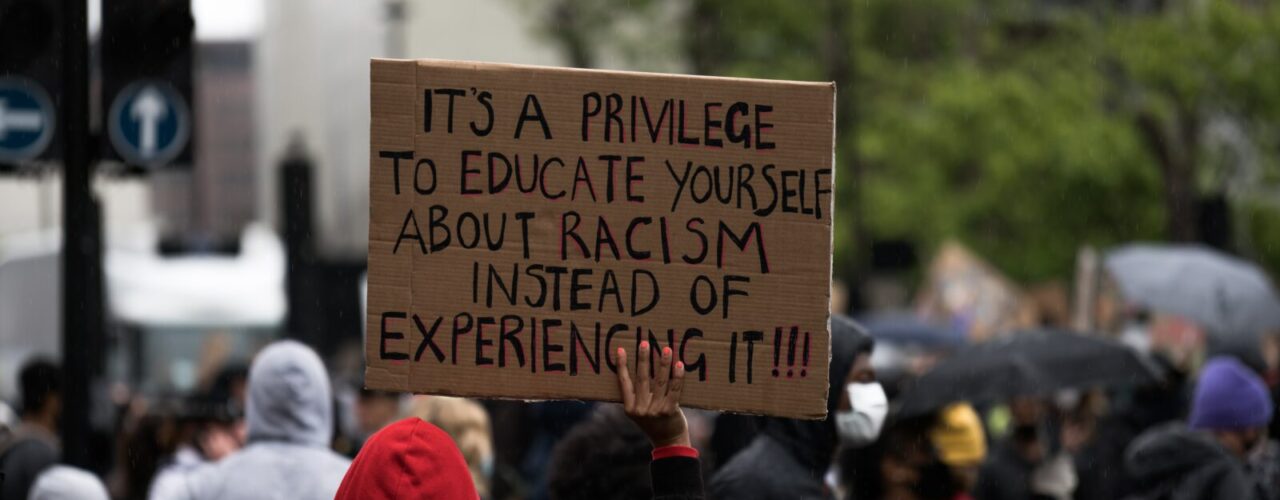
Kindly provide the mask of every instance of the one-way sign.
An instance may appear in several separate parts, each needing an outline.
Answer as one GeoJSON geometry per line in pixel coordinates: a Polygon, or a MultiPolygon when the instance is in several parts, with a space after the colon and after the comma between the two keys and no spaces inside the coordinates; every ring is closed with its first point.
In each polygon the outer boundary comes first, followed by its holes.
{"type": "Polygon", "coordinates": [[[181,154],[187,144],[190,134],[190,113],[186,103],[178,92],[168,83],[156,80],[142,80],[129,85],[118,94],[112,104],[108,116],[108,131],[112,145],[118,154],[128,163],[141,166],[156,167],[166,164],[181,154]]]}
{"type": "Polygon", "coordinates": [[[52,102],[45,91],[38,85],[28,80],[20,78],[0,78],[0,163],[19,162],[33,159],[41,155],[48,146],[56,128],[55,123],[55,111],[52,102]]]}

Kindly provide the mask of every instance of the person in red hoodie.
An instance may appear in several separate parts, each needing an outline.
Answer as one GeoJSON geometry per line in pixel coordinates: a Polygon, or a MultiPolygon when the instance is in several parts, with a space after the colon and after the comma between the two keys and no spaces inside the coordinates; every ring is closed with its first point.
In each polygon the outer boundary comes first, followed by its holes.
{"type": "Polygon", "coordinates": [[[416,417],[408,417],[383,428],[368,439],[346,473],[334,500],[378,499],[403,499],[474,500],[478,498],[470,472],[460,452],[447,433],[435,426],[416,417]]]}

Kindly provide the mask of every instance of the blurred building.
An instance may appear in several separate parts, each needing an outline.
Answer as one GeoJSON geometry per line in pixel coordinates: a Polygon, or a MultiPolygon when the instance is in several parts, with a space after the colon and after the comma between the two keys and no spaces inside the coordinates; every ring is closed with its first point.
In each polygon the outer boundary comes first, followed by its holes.
{"type": "Polygon", "coordinates": [[[319,255],[337,258],[364,258],[367,251],[368,213],[369,63],[370,57],[442,58],[553,65],[561,62],[555,50],[533,36],[517,2],[510,0],[447,1],[402,0],[357,2],[338,0],[281,0],[264,2],[264,26],[255,53],[260,148],[256,156],[265,173],[259,176],[258,210],[279,229],[280,200],[277,167],[294,138],[304,144],[315,167],[313,177],[316,242],[319,255]]]}
{"type": "Polygon", "coordinates": [[[243,227],[257,217],[256,185],[260,180],[256,167],[257,156],[252,55],[252,45],[247,41],[206,42],[198,45],[196,81],[200,83],[196,107],[202,111],[197,129],[198,139],[196,182],[200,189],[196,218],[198,226],[220,239],[238,237],[243,227]]]}
{"type": "Polygon", "coordinates": [[[283,0],[264,2],[265,25],[256,48],[255,67],[258,88],[257,113],[262,148],[257,160],[264,173],[257,191],[262,214],[280,230],[280,194],[278,166],[292,140],[301,141],[314,165],[312,210],[316,213],[316,237],[320,255],[363,257],[366,252],[368,207],[367,188],[369,129],[369,58],[385,54],[385,14],[382,2],[352,2],[341,0],[283,0]]]}
{"type": "MultiPolygon", "coordinates": [[[[160,233],[187,247],[202,250],[236,247],[242,230],[257,217],[255,134],[252,63],[252,16],[224,16],[234,3],[242,8],[256,0],[193,0],[193,10],[197,18],[195,82],[196,155],[194,167],[143,176],[101,172],[93,178],[94,191],[101,206],[107,262],[117,255],[143,256],[159,252],[160,233]]],[[[0,398],[14,396],[14,375],[25,358],[36,353],[57,357],[60,350],[60,229],[62,221],[61,176],[56,164],[34,174],[0,176],[0,398]]],[[[99,3],[90,1],[90,31],[92,40],[100,29],[99,3]]],[[[121,284],[108,273],[107,289],[120,289],[121,284]]],[[[163,273],[153,273],[146,279],[165,280],[163,273]]],[[[112,321],[120,321],[120,311],[111,310],[112,321]]]]}
{"type": "Polygon", "coordinates": [[[206,41],[196,45],[194,76],[195,164],[192,169],[177,169],[152,174],[150,178],[155,213],[168,247],[173,251],[233,251],[237,246],[241,229],[257,218],[256,188],[260,174],[257,169],[252,52],[251,40],[206,41]]]}
{"type": "MultiPolygon", "coordinates": [[[[191,0],[196,29],[193,108],[196,125],[194,166],[137,176],[97,175],[94,188],[103,207],[108,293],[120,295],[125,274],[111,254],[146,260],[148,253],[218,252],[234,260],[244,230],[260,220],[283,236],[280,163],[293,140],[302,142],[312,162],[310,204],[314,226],[307,230],[315,250],[315,262],[297,264],[312,271],[311,284],[325,293],[304,299],[324,312],[344,315],[341,321],[315,317],[321,346],[352,339],[360,325],[358,284],[367,251],[369,108],[369,59],[376,57],[433,58],[549,65],[564,64],[562,52],[535,32],[534,5],[514,0],[435,1],[417,0],[346,1],[342,0],[191,0]]],[[[18,362],[34,351],[57,356],[59,345],[58,229],[61,224],[61,186],[56,167],[40,175],[0,176],[0,273],[5,282],[0,289],[0,396],[12,395],[11,374],[18,362]]],[[[108,311],[112,321],[136,331],[144,321],[117,310],[108,311]]],[[[95,38],[100,26],[99,3],[90,1],[90,32],[95,38]]],[[[118,309],[124,297],[107,297],[108,306],[118,309]]]]}

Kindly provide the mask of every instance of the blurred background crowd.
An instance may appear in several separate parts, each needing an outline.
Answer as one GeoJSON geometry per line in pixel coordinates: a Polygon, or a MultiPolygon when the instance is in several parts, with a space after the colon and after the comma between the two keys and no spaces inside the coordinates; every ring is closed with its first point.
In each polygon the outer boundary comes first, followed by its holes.
{"type": "MultiPolygon", "coordinates": [[[[369,57],[419,57],[836,82],[838,90],[833,311],[857,319],[875,345],[858,368],[831,377],[838,389],[852,373],[882,386],[890,407],[884,427],[855,446],[836,439],[835,411],[816,435],[755,417],[686,410],[708,483],[761,435],[798,454],[827,494],[852,498],[952,498],[963,490],[979,498],[1125,498],[1218,459],[1222,449],[1262,497],[1280,495],[1280,449],[1266,437],[1280,380],[1280,306],[1273,283],[1280,268],[1280,11],[1270,0],[819,0],[475,0],[469,1],[161,0],[124,17],[106,0],[88,2],[90,128],[101,130],[114,53],[102,38],[112,24],[138,30],[176,27],[177,58],[155,63],[188,71],[192,149],[163,168],[139,168],[126,161],[97,161],[90,181],[102,226],[97,244],[72,248],[98,257],[97,280],[65,308],[62,269],[63,176],[55,159],[0,167],[0,436],[0,458],[6,473],[57,462],[63,393],[85,389],[86,439],[70,450],[116,499],[164,495],[165,475],[233,454],[246,443],[245,408],[253,356],[274,340],[295,338],[320,356],[332,392],[329,449],[351,458],[373,432],[407,414],[436,423],[456,441],[484,498],[630,498],[649,495],[646,439],[611,404],[481,401],[381,393],[362,389],[364,271],[368,231],[369,57]],[[68,378],[61,332],[68,325],[90,325],[71,368],[88,378],[68,378]],[[1231,424],[1208,445],[1181,431],[1220,418],[1231,424]],[[1201,416],[1196,409],[1227,408],[1227,416],[1201,416]],[[1173,437],[1140,441],[1158,430],[1173,437]]],[[[0,0],[0,68],[10,77],[20,54],[60,54],[33,19],[56,24],[57,1],[0,0]]]]}

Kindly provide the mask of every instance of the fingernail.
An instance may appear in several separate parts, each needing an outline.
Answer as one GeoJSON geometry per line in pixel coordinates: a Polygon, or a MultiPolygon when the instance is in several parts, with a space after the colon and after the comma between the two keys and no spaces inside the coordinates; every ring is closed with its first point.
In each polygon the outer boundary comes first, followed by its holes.
{"type": "Polygon", "coordinates": [[[649,349],[649,345],[647,341],[643,341],[640,345],[640,349],[648,351],[647,350],[649,349]]]}
{"type": "Polygon", "coordinates": [[[684,363],[678,361],[676,364],[676,368],[680,370],[683,370],[684,368],[684,363]]]}
{"type": "Polygon", "coordinates": [[[620,348],[617,349],[617,354],[618,356],[622,356],[624,352],[624,349],[620,347],[620,348]]]}
{"type": "Polygon", "coordinates": [[[670,347],[664,347],[662,351],[663,356],[670,356],[671,352],[671,351],[670,347]]]}

